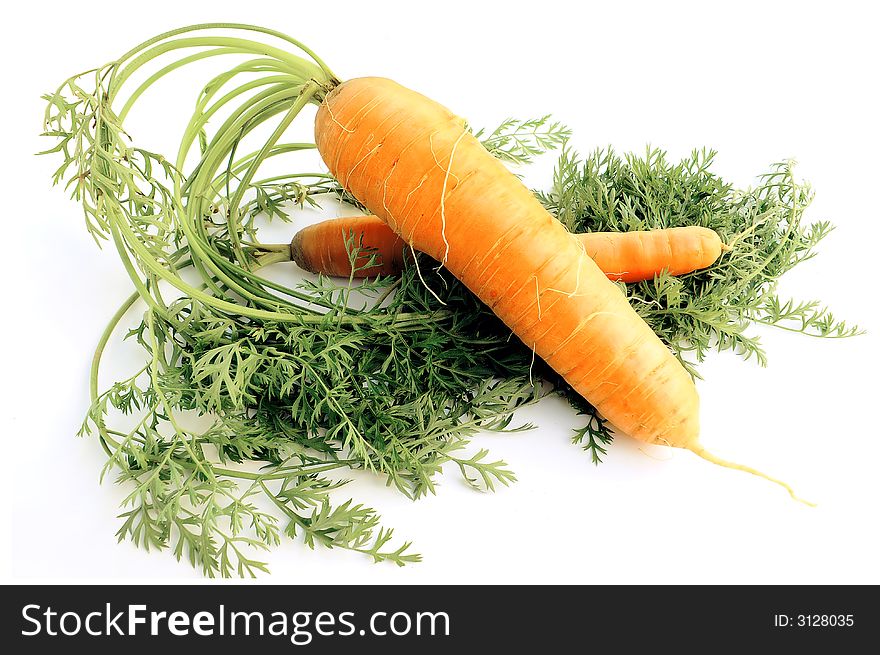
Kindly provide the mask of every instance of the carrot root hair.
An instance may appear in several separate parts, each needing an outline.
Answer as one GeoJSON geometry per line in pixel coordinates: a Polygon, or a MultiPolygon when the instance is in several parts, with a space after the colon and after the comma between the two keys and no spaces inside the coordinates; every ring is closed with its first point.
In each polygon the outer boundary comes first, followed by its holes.
{"type": "Polygon", "coordinates": [[[422,274],[418,258],[416,251],[412,245],[409,246],[412,256],[413,262],[420,280],[425,289],[443,306],[447,305],[431,287],[427,283],[422,274]]]}
{"type": "Polygon", "coordinates": [[[457,148],[462,139],[468,132],[467,128],[463,128],[461,133],[452,146],[447,164],[445,168],[440,163],[434,150],[433,143],[434,132],[429,137],[429,143],[432,156],[437,167],[444,171],[444,176],[439,204],[441,224],[441,237],[445,247],[444,254],[436,270],[438,272],[443,268],[448,260],[450,246],[446,234],[446,211],[445,204],[447,193],[448,184],[450,176],[455,178],[457,185],[460,181],[458,176],[451,172],[454,157],[457,148]]]}
{"type": "Polygon", "coordinates": [[[327,103],[323,103],[326,107],[328,114],[333,122],[342,130],[347,133],[354,133],[355,130],[347,127],[337,120],[332,111],[330,107],[327,103]]]}
{"type": "Polygon", "coordinates": [[[781,486],[788,492],[792,499],[814,508],[816,504],[800,498],[788,484],[753,468],[748,466],[732,462],[721,458],[709,452],[705,449],[701,447],[690,449],[693,453],[706,460],[720,466],[745,472],[767,480],[781,486]]]}

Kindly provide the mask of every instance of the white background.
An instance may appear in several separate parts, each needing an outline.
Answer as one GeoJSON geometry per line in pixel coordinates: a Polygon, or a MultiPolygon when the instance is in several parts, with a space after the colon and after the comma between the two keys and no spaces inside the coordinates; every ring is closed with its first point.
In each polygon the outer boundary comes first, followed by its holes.
{"type": "MultiPolygon", "coordinates": [[[[238,21],[268,25],[305,41],[344,78],[368,74],[388,76],[438,99],[477,126],[550,112],[574,128],[574,145],[583,152],[608,143],[623,151],[661,145],[674,159],[701,145],[719,149],[716,171],[742,187],[780,158],[794,157],[818,194],[807,218],[832,220],[839,228],[820,246],[820,255],[785,279],[782,292],[800,298],[820,298],[870,333],[857,339],[823,341],[781,331],[757,329],[771,358],[766,370],[729,354],[714,356],[701,369],[702,441],[719,454],[755,466],[791,482],[802,496],[820,503],[816,510],[800,506],[771,483],[710,465],[687,452],[643,447],[622,437],[597,469],[568,438],[577,418],[553,398],[520,414],[541,428],[517,435],[484,435],[475,440],[512,465],[520,482],[495,494],[472,493],[449,472],[436,496],[414,503],[364,475],[343,491],[375,506],[400,536],[414,541],[425,562],[401,569],[346,552],[311,551],[290,541],[270,554],[271,582],[472,583],[879,583],[878,478],[880,443],[877,417],[878,311],[876,277],[880,187],[877,12],[870,3],[740,2],[732,3],[416,2],[101,2],[20,3],[5,17],[2,40],[5,83],[2,94],[2,257],[2,419],[6,578],[15,581],[200,581],[199,574],[166,553],[146,553],[114,539],[121,489],[97,479],[104,459],[96,440],[73,437],[87,406],[87,371],[94,341],[131,285],[112,249],[98,250],[84,229],[79,207],[48,181],[56,161],[31,155],[47,145],[38,136],[43,106],[38,96],[72,74],[114,58],[137,43],[167,29],[195,22],[238,21]]],[[[145,145],[171,149],[200,83],[191,78],[156,94],[150,113],[133,114],[131,126],[145,145]]],[[[553,161],[551,156],[529,171],[529,180],[547,184],[553,161]]],[[[109,353],[122,369],[126,355],[109,353]]]]}

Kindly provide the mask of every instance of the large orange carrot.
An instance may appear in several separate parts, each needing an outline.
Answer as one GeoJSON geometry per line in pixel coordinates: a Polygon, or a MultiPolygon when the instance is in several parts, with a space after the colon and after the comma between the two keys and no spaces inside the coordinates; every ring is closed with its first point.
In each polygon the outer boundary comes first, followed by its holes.
{"type": "Polygon", "coordinates": [[[430,99],[384,78],[358,78],[340,84],[325,98],[316,115],[316,146],[331,172],[349,192],[383,220],[410,245],[441,262],[498,315],[524,343],[528,345],[622,432],[648,442],[695,448],[698,434],[698,397],[691,378],[669,350],[631,308],[622,292],[604,276],[573,236],[543,208],[531,192],[469,133],[463,120],[430,99]]]}
{"type": "Polygon", "coordinates": [[[708,453],[699,443],[698,395],[689,374],[645,322],[635,312],[620,289],[608,280],[571,233],[543,208],[531,192],[472,136],[463,120],[439,104],[386,78],[357,78],[339,84],[326,97],[317,111],[315,131],[317,149],[332,173],[347,190],[412,246],[441,262],[498,315],[512,331],[620,431],[645,442],[685,448],[713,462],[766,477],[754,469],[722,460],[708,453]]]}
{"type": "MultiPolygon", "coordinates": [[[[634,282],[648,280],[665,270],[674,275],[681,275],[710,266],[720,255],[724,246],[717,233],[705,227],[691,226],[646,231],[585,233],[576,235],[586,251],[608,278],[614,281],[634,282]]],[[[291,258],[299,267],[311,272],[344,277],[351,276],[350,246],[363,245],[370,253],[361,255],[356,262],[354,278],[399,274],[403,264],[402,253],[407,244],[377,216],[365,215],[325,220],[298,231],[291,242],[291,258]],[[367,266],[371,255],[376,257],[375,265],[367,266]]]]}

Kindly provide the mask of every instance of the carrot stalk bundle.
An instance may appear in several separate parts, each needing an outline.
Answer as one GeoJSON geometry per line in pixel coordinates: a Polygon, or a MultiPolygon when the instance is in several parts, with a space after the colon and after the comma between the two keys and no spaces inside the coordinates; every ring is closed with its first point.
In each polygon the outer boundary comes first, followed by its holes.
{"type": "MultiPolygon", "coordinates": [[[[611,281],[635,282],[652,279],[665,270],[672,275],[681,275],[705,268],[714,263],[726,247],[715,231],[699,226],[691,226],[646,231],[581,233],[576,235],[587,253],[611,281]]],[[[377,216],[366,215],[331,219],[308,226],[297,232],[290,244],[291,258],[300,268],[311,272],[334,276],[363,278],[379,275],[395,275],[401,272],[405,242],[377,216]],[[349,245],[361,246],[366,252],[359,255],[352,268],[349,245]]]]}

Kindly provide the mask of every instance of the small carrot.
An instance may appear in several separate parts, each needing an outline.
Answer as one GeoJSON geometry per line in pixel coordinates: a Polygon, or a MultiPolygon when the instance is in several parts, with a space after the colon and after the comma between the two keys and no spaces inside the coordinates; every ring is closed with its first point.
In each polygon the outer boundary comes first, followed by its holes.
{"type": "Polygon", "coordinates": [[[347,278],[352,275],[351,247],[362,247],[366,250],[359,255],[355,263],[354,278],[399,274],[402,268],[405,242],[397,235],[378,217],[369,215],[330,219],[308,226],[297,232],[290,244],[291,260],[306,271],[347,278]],[[376,254],[375,265],[368,266],[372,254],[376,254]]]}
{"type": "Polygon", "coordinates": [[[718,258],[723,250],[727,249],[716,232],[702,226],[688,226],[644,231],[620,232],[595,232],[577,235],[587,253],[605,273],[608,278],[615,281],[634,282],[653,279],[659,273],[667,269],[670,275],[683,275],[712,265],[718,258]]]}
{"type": "MultiPolygon", "coordinates": [[[[586,233],[577,235],[585,250],[610,280],[628,282],[649,280],[664,270],[673,275],[681,275],[707,267],[714,263],[725,248],[719,236],[712,230],[698,226],[690,226],[647,231],[586,233]]],[[[355,265],[354,277],[367,277],[399,274],[403,264],[402,253],[407,244],[378,217],[367,215],[327,220],[304,228],[295,235],[291,243],[291,258],[301,268],[311,272],[348,278],[352,272],[349,250],[349,244],[364,246],[370,252],[360,256],[355,265]],[[375,265],[367,266],[371,253],[376,255],[375,265]]]]}

